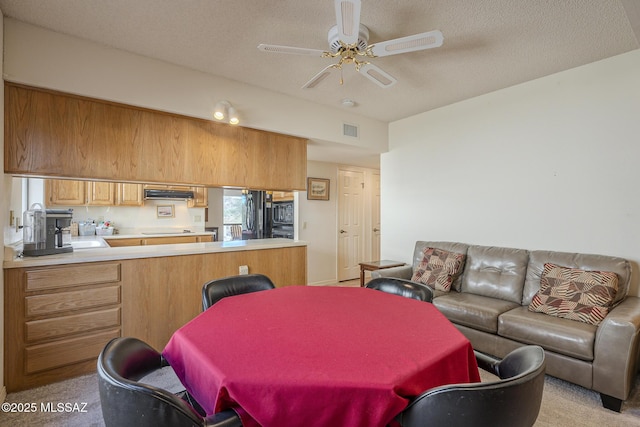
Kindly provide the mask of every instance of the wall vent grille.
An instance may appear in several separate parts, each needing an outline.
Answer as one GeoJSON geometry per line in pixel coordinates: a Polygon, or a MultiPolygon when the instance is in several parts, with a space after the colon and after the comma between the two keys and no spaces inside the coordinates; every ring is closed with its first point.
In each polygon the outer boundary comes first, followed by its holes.
{"type": "Polygon", "coordinates": [[[351,124],[343,123],[343,135],[348,137],[357,138],[359,137],[359,127],[356,125],[351,124]]]}

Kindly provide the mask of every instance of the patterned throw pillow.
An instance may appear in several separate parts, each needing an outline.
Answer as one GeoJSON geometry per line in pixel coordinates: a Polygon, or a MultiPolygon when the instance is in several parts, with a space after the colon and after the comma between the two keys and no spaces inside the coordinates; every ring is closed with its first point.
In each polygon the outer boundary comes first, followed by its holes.
{"type": "Polygon", "coordinates": [[[426,284],[432,288],[447,292],[449,291],[454,280],[462,271],[466,256],[467,255],[428,247],[423,249],[423,259],[417,267],[412,277],[412,281],[426,284]]]}
{"type": "Polygon", "coordinates": [[[598,325],[608,313],[614,301],[618,288],[618,278],[615,272],[597,271],[589,271],[559,266],[547,262],[541,275],[540,288],[529,306],[530,311],[539,312],[558,317],[585,322],[594,325],[598,325]]]}

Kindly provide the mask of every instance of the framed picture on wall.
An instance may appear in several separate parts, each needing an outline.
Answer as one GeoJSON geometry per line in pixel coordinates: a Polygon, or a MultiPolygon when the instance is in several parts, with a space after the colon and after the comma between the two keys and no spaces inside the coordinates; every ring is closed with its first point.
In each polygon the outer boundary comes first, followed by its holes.
{"type": "Polygon", "coordinates": [[[329,200],[330,196],[330,179],[314,178],[309,177],[307,180],[307,200],[329,200]]]}
{"type": "Polygon", "coordinates": [[[160,218],[173,218],[175,215],[174,209],[174,205],[158,205],[157,208],[157,217],[160,218]]]}

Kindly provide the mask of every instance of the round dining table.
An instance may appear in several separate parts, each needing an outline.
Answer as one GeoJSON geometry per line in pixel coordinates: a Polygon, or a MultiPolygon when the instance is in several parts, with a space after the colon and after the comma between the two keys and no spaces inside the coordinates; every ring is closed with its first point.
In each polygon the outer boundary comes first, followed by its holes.
{"type": "Polygon", "coordinates": [[[281,427],[380,427],[387,426],[408,404],[410,400],[430,388],[446,384],[476,382],[480,380],[472,345],[432,304],[366,288],[323,286],[292,286],[224,298],[176,331],[162,352],[187,390],[209,414],[233,407],[240,414],[244,426],[281,427]]]}

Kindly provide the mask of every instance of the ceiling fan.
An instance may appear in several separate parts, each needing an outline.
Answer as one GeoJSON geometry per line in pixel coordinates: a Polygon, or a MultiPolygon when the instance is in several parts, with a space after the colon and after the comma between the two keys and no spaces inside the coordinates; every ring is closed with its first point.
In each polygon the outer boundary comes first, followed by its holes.
{"type": "MultiPolygon", "coordinates": [[[[337,58],[338,62],[327,66],[306,83],[303,88],[310,89],[315,87],[334,71],[341,70],[344,64],[354,64],[356,70],[376,84],[383,88],[387,88],[398,82],[395,78],[377,66],[371,63],[369,59],[428,49],[441,46],[444,40],[441,32],[436,30],[368,45],[369,32],[368,28],[360,23],[361,0],[334,0],[337,24],[329,29],[328,38],[330,51],[314,49],[265,44],[259,44],[258,49],[265,52],[293,54],[307,56],[337,58]]],[[[341,76],[340,84],[344,83],[341,76]]]]}

